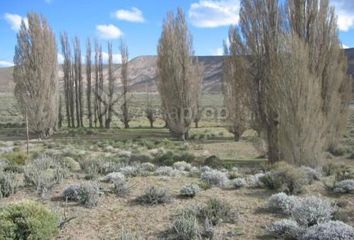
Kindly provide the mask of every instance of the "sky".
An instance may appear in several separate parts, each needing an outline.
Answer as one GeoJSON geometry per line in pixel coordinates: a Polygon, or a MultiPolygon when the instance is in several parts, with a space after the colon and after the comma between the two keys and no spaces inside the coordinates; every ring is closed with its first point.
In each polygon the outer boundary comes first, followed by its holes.
{"type": "MultiPolygon", "coordinates": [[[[25,15],[29,12],[39,12],[47,18],[55,33],[58,41],[61,32],[67,32],[71,38],[78,36],[84,49],[87,38],[96,39],[102,44],[105,50],[108,41],[113,42],[114,62],[119,63],[120,59],[119,50],[119,45],[122,38],[128,45],[130,59],[143,55],[156,55],[156,48],[161,32],[162,24],[167,12],[181,7],[185,11],[190,30],[193,36],[195,55],[222,55],[222,42],[227,36],[228,27],[232,24],[238,24],[240,0],[108,0],[0,0],[0,67],[12,66],[13,57],[16,40],[16,34],[22,20],[26,21],[25,15]]],[[[337,8],[339,35],[344,48],[354,47],[354,0],[330,0],[332,5],[337,8]]],[[[59,50],[58,61],[63,61],[59,50]]],[[[103,54],[106,59],[107,54],[103,54]]]]}

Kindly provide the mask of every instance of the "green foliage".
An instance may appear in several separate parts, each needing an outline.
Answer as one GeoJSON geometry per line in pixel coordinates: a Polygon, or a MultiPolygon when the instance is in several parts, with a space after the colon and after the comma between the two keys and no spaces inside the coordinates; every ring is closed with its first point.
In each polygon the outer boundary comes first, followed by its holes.
{"type": "Polygon", "coordinates": [[[21,165],[25,165],[27,159],[27,155],[23,151],[17,150],[18,151],[14,151],[7,153],[3,154],[2,156],[6,159],[12,164],[21,165]]]}
{"type": "Polygon", "coordinates": [[[55,238],[58,232],[58,225],[59,221],[58,216],[42,205],[38,203],[30,201],[12,204],[5,207],[0,208],[0,239],[9,240],[11,239],[16,240],[50,240],[55,238]]]}
{"type": "Polygon", "coordinates": [[[147,189],[146,189],[144,194],[136,198],[136,201],[141,204],[144,205],[155,205],[159,204],[170,203],[172,199],[172,197],[168,194],[166,190],[161,188],[157,188],[153,186],[147,189]]]}
{"type": "Polygon", "coordinates": [[[210,156],[204,160],[204,165],[214,168],[219,168],[223,167],[223,164],[221,159],[214,155],[212,156],[210,156]]]}
{"type": "Polygon", "coordinates": [[[191,163],[195,158],[196,157],[192,154],[187,152],[179,152],[169,151],[165,153],[163,153],[155,158],[155,162],[157,165],[164,166],[171,166],[176,162],[184,161],[188,163],[191,163]]]}

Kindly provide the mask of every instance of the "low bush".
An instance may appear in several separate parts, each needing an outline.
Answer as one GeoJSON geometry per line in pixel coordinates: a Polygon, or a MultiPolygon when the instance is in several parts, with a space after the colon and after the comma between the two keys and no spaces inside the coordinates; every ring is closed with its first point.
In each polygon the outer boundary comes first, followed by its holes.
{"type": "Polygon", "coordinates": [[[224,187],[228,185],[229,181],[227,173],[216,170],[209,170],[211,171],[206,171],[201,174],[201,180],[209,184],[210,185],[214,185],[220,187],[224,187]]]}
{"type": "Polygon", "coordinates": [[[130,187],[127,182],[123,179],[116,179],[114,180],[113,181],[113,193],[120,197],[123,197],[130,193],[130,187]]]}
{"type": "Polygon", "coordinates": [[[297,240],[302,235],[303,229],[298,225],[296,221],[286,219],[282,219],[284,220],[277,221],[273,223],[266,228],[269,233],[274,237],[279,239],[290,240],[297,240]]]}
{"type": "Polygon", "coordinates": [[[73,158],[69,157],[64,157],[62,160],[64,166],[71,170],[71,171],[76,172],[77,172],[81,170],[81,166],[80,166],[79,162],[75,161],[73,158]]]}
{"type": "Polygon", "coordinates": [[[7,197],[8,197],[13,194],[16,193],[17,189],[18,189],[19,183],[17,179],[16,175],[17,174],[0,172],[0,198],[7,197]]]}
{"type": "Polygon", "coordinates": [[[141,175],[141,168],[140,170],[139,166],[127,166],[120,168],[120,170],[119,171],[125,175],[123,176],[130,177],[136,177],[141,175]]]}
{"type": "Polygon", "coordinates": [[[354,228],[342,222],[338,221],[331,221],[323,223],[311,227],[307,229],[303,236],[299,239],[302,240],[350,240],[354,239],[354,228]]]}
{"type": "Polygon", "coordinates": [[[280,213],[289,215],[297,204],[299,200],[295,197],[293,196],[289,196],[282,192],[283,193],[278,193],[271,196],[268,201],[267,206],[271,211],[279,212],[280,213]]]}
{"type": "Polygon", "coordinates": [[[174,168],[180,171],[190,171],[192,167],[192,165],[191,164],[184,161],[179,161],[181,162],[175,162],[173,165],[174,168]]]}
{"type": "Polygon", "coordinates": [[[191,162],[195,159],[195,156],[193,154],[186,152],[179,152],[167,151],[169,152],[165,152],[155,158],[155,160],[154,160],[157,165],[164,166],[172,166],[175,162],[179,162],[182,161],[190,163],[191,162]]]}
{"type": "Polygon", "coordinates": [[[344,156],[346,154],[350,153],[350,149],[344,146],[336,146],[338,147],[333,147],[329,149],[329,151],[332,155],[337,156],[344,156]]]}
{"type": "Polygon", "coordinates": [[[59,162],[51,157],[46,156],[42,156],[36,159],[24,168],[24,172],[25,182],[26,185],[35,187],[39,194],[43,194],[50,190],[54,185],[62,182],[64,178],[68,175],[68,169],[62,167],[59,162]]]}
{"type": "Polygon", "coordinates": [[[80,186],[78,193],[79,199],[80,204],[88,208],[92,208],[97,206],[101,192],[100,191],[98,184],[89,182],[90,183],[85,183],[81,185],[80,186]]]}
{"type": "Polygon", "coordinates": [[[200,208],[197,213],[197,216],[200,221],[203,222],[207,219],[211,224],[215,226],[220,223],[224,222],[225,223],[234,223],[236,219],[236,214],[228,203],[221,201],[217,199],[212,199],[208,200],[205,206],[200,208]]]}
{"type": "Polygon", "coordinates": [[[345,180],[341,181],[335,183],[333,188],[333,192],[338,193],[354,193],[354,180],[350,179],[349,180],[345,180]]]}
{"type": "Polygon", "coordinates": [[[144,205],[153,205],[169,203],[171,202],[172,198],[167,192],[167,190],[160,188],[153,187],[146,189],[144,194],[136,198],[136,201],[141,204],[144,205]]]}
{"type": "Polygon", "coordinates": [[[190,198],[196,197],[195,196],[199,191],[200,193],[200,189],[198,185],[194,184],[189,184],[191,185],[187,185],[183,187],[182,188],[180,191],[180,196],[190,198]]]}
{"type": "Polygon", "coordinates": [[[268,189],[275,190],[285,192],[289,194],[298,194],[303,192],[304,186],[309,183],[306,177],[306,174],[301,169],[282,162],[274,166],[274,169],[264,175],[260,180],[268,189]]]}
{"type": "Polygon", "coordinates": [[[264,187],[264,183],[260,179],[266,175],[263,173],[256,173],[258,174],[250,175],[248,176],[246,180],[248,184],[249,187],[257,188],[261,188],[264,187]]]}
{"type": "Polygon", "coordinates": [[[138,234],[127,231],[122,231],[119,237],[118,236],[118,240],[143,240],[143,238],[138,234]]]}
{"type": "Polygon", "coordinates": [[[156,167],[153,163],[147,162],[143,163],[142,163],[140,167],[142,170],[143,171],[150,172],[154,172],[156,169],[156,167]]]}
{"type": "Polygon", "coordinates": [[[0,239],[13,239],[24,240],[28,239],[39,240],[50,240],[55,238],[58,233],[58,228],[59,220],[58,216],[42,205],[38,203],[30,201],[25,201],[27,202],[16,203],[0,208],[0,239]]]}
{"type": "Polygon", "coordinates": [[[181,172],[177,170],[172,168],[173,167],[165,166],[161,166],[156,169],[155,174],[158,176],[166,176],[173,177],[179,174],[181,172]]]}
{"type": "Polygon", "coordinates": [[[73,184],[71,185],[66,187],[63,192],[62,194],[62,198],[66,201],[79,201],[80,199],[79,194],[81,186],[80,184],[73,184]]]}
{"type": "Polygon", "coordinates": [[[212,168],[218,168],[223,167],[222,160],[216,156],[215,155],[211,155],[213,156],[210,156],[205,159],[203,164],[206,166],[208,166],[212,168]]]}
{"type": "Polygon", "coordinates": [[[173,234],[173,239],[184,240],[195,240],[200,239],[200,226],[199,228],[197,217],[195,212],[191,210],[187,209],[188,210],[182,210],[175,218],[172,224],[171,230],[172,236],[173,234]]]}
{"type": "Polygon", "coordinates": [[[246,186],[247,184],[246,180],[243,178],[236,178],[232,180],[231,181],[231,187],[237,189],[241,188],[246,186]]]}
{"type": "Polygon", "coordinates": [[[27,158],[27,156],[25,152],[21,151],[17,150],[19,151],[14,151],[7,153],[3,154],[2,156],[10,162],[10,164],[21,165],[25,165],[27,158]]]}
{"type": "Polygon", "coordinates": [[[121,181],[125,180],[125,175],[123,173],[119,172],[112,172],[100,179],[100,181],[108,183],[108,182],[112,182],[116,180],[121,180],[121,181]]]}
{"type": "Polygon", "coordinates": [[[299,169],[302,171],[303,171],[306,177],[309,184],[311,184],[315,181],[319,181],[321,177],[321,172],[317,170],[310,167],[303,166],[299,169]]]}
{"type": "Polygon", "coordinates": [[[291,212],[292,217],[300,226],[309,227],[318,224],[330,221],[332,217],[335,210],[329,201],[316,197],[305,197],[300,200],[295,205],[291,212]]]}

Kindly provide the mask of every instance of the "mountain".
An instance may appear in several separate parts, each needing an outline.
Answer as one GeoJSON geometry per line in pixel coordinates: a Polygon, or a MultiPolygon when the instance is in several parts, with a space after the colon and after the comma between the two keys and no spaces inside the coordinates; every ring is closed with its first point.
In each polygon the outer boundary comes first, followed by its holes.
{"type": "MultiPolygon", "coordinates": [[[[157,56],[141,56],[133,59],[129,62],[129,81],[130,89],[135,92],[145,92],[146,90],[153,91],[157,91],[155,82],[157,75],[157,70],[156,68],[157,56]]],[[[203,91],[207,93],[221,93],[221,85],[223,62],[223,56],[199,56],[198,59],[203,66],[204,70],[204,78],[202,86],[203,91]]],[[[13,68],[0,68],[0,93],[12,91],[13,88],[12,73],[13,68]]],[[[350,49],[346,49],[345,52],[348,58],[348,73],[354,76],[354,48],[350,49]]],[[[119,65],[114,65],[114,73],[118,80],[117,86],[121,87],[119,78],[120,74],[120,69],[119,65]]],[[[59,66],[59,77],[61,80],[63,75],[61,66],[59,66]]],[[[104,75],[108,75],[106,66],[104,70],[104,75]]],[[[85,81],[85,69],[83,67],[83,76],[85,81]]]]}

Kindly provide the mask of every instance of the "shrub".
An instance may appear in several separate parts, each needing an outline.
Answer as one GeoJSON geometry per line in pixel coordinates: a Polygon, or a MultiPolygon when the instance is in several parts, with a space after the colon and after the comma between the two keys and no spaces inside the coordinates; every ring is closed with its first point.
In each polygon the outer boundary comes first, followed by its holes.
{"type": "MultiPolygon", "coordinates": [[[[171,151],[167,151],[169,152],[164,152],[157,156],[154,161],[159,165],[162,166],[172,166],[175,162],[182,161],[185,159],[181,159],[180,156],[175,153],[171,151]]],[[[187,161],[187,160],[188,159],[184,160],[187,161]]]]}
{"type": "Polygon", "coordinates": [[[96,206],[97,206],[99,199],[100,195],[100,191],[99,186],[95,183],[85,183],[80,186],[78,194],[80,204],[88,208],[92,208],[96,206]]]}
{"type": "Polygon", "coordinates": [[[211,156],[210,156],[204,160],[204,165],[208,166],[212,168],[217,168],[222,167],[222,163],[221,159],[214,155],[213,155],[211,156]]]}
{"type": "Polygon", "coordinates": [[[21,151],[14,151],[1,155],[6,159],[12,164],[21,165],[25,165],[27,158],[27,156],[25,152],[21,151]]]}
{"type": "Polygon", "coordinates": [[[43,194],[50,190],[54,185],[62,182],[64,178],[68,175],[68,169],[64,168],[56,161],[51,157],[46,156],[42,156],[36,159],[30,164],[25,167],[24,172],[25,181],[26,185],[30,186],[34,186],[39,194],[43,194]]]}
{"type": "Polygon", "coordinates": [[[329,201],[316,197],[305,197],[299,201],[295,206],[292,211],[292,217],[298,224],[302,226],[309,227],[317,224],[326,222],[331,220],[335,209],[331,205],[329,201]]]}
{"type": "Polygon", "coordinates": [[[130,158],[130,162],[135,162],[140,163],[149,162],[153,160],[152,156],[151,156],[148,154],[131,154],[130,158]]]}
{"type": "Polygon", "coordinates": [[[246,180],[243,178],[236,178],[232,180],[231,181],[231,186],[234,188],[238,189],[246,186],[247,184],[246,180]]]}
{"type": "Polygon", "coordinates": [[[138,234],[127,231],[122,231],[118,239],[121,240],[142,240],[143,238],[138,235],[138,234]]]}
{"type": "Polygon", "coordinates": [[[81,170],[81,167],[79,163],[72,158],[70,157],[64,157],[62,160],[64,166],[71,170],[72,171],[77,172],[81,170]]]}
{"type": "Polygon", "coordinates": [[[338,193],[354,193],[354,180],[350,179],[349,180],[345,180],[338,182],[335,183],[333,190],[333,192],[338,193]]]}
{"type": "Polygon", "coordinates": [[[58,232],[58,225],[59,221],[58,216],[42,205],[38,203],[30,201],[12,204],[5,207],[0,208],[0,239],[17,239],[50,240],[55,238],[58,232]]]}
{"type": "Polygon", "coordinates": [[[202,173],[201,176],[201,180],[208,183],[208,184],[217,186],[222,187],[228,186],[227,185],[229,181],[227,174],[227,173],[216,170],[210,170],[212,171],[207,171],[202,173]]]}
{"type": "Polygon", "coordinates": [[[288,240],[294,240],[298,239],[301,234],[303,230],[295,221],[286,219],[282,219],[284,220],[277,221],[273,223],[265,229],[273,236],[277,238],[288,240]]]}
{"type": "Polygon", "coordinates": [[[96,177],[98,175],[104,172],[104,161],[95,159],[84,159],[86,160],[82,160],[78,163],[80,163],[82,169],[87,175],[87,179],[92,179],[96,177]]]}
{"type": "Polygon", "coordinates": [[[345,180],[354,179],[354,168],[350,166],[344,165],[343,165],[339,168],[337,168],[335,175],[336,182],[337,181],[341,181],[345,180]]]}
{"type": "Polygon", "coordinates": [[[329,151],[332,155],[337,156],[342,156],[350,152],[350,149],[347,148],[343,146],[339,146],[337,147],[333,148],[335,147],[333,147],[329,149],[329,151]]]}
{"type": "Polygon", "coordinates": [[[129,177],[135,177],[140,175],[141,173],[140,169],[138,168],[140,167],[134,166],[126,166],[121,168],[120,167],[120,172],[124,174],[124,176],[129,177]]]}
{"type": "Polygon", "coordinates": [[[16,193],[19,183],[18,182],[15,174],[11,173],[6,173],[0,172],[0,198],[7,197],[8,197],[13,194],[16,193]]]}
{"type": "Polygon", "coordinates": [[[294,208],[297,204],[298,203],[298,199],[297,198],[293,196],[289,196],[282,192],[283,193],[278,193],[271,196],[268,201],[267,205],[270,210],[278,212],[285,214],[290,214],[294,208]]]}
{"type": "Polygon", "coordinates": [[[305,174],[300,168],[296,168],[286,163],[278,163],[273,170],[267,173],[262,177],[260,179],[265,186],[270,189],[274,190],[281,191],[291,194],[298,194],[302,192],[304,187],[308,182],[305,174]]]}
{"type": "Polygon", "coordinates": [[[176,217],[173,222],[171,229],[172,234],[175,235],[173,239],[184,240],[193,240],[200,239],[200,232],[197,218],[195,212],[191,210],[187,209],[182,211],[176,217]]]}
{"type": "Polygon", "coordinates": [[[114,179],[113,182],[113,191],[117,196],[122,197],[126,196],[130,191],[130,188],[127,182],[123,179],[114,179]]]}
{"type": "Polygon", "coordinates": [[[154,164],[149,162],[144,162],[146,163],[142,163],[141,166],[140,166],[143,171],[152,172],[156,170],[156,168],[154,164]]]}
{"type": "Polygon", "coordinates": [[[159,204],[170,203],[172,199],[170,195],[168,194],[166,190],[161,188],[157,188],[153,186],[147,189],[146,189],[144,194],[138,197],[137,197],[136,201],[141,204],[144,205],[155,205],[159,204]]]}
{"type": "Polygon", "coordinates": [[[324,223],[313,226],[308,229],[307,230],[301,238],[301,240],[350,240],[354,239],[354,228],[342,222],[338,221],[331,221],[324,223]]]}
{"type": "Polygon", "coordinates": [[[180,195],[183,197],[193,198],[200,190],[199,186],[195,184],[189,184],[191,185],[187,185],[183,187],[182,188],[180,191],[180,195]]]}
{"type": "Polygon", "coordinates": [[[113,172],[111,173],[110,173],[104,177],[100,179],[103,182],[112,182],[117,180],[121,180],[121,181],[125,180],[125,175],[123,173],[119,172],[113,172]]]}
{"type": "Polygon", "coordinates": [[[174,169],[171,167],[166,166],[162,166],[162,167],[157,168],[155,172],[156,175],[161,176],[166,176],[173,177],[179,174],[179,171],[174,169]]]}
{"type": "Polygon", "coordinates": [[[65,188],[62,194],[62,198],[66,201],[79,201],[80,199],[79,195],[80,189],[81,188],[80,184],[74,184],[65,188]]]}
{"type": "Polygon", "coordinates": [[[303,171],[309,184],[311,184],[315,181],[319,181],[321,177],[321,173],[315,169],[314,169],[310,167],[303,166],[299,169],[302,171],[303,171]]]}
{"type": "Polygon", "coordinates": [[[192,167],[192,165],[191,164],[184,161],[179,161],[181,162],[175,162],[173,165],[174,168],[180,171],[190,171],[192,167]]]}
{"type": "Polygon", "coordinates": [[[247,178],[248,186],[255,188],[260,188],[264,187],[264,184],[260,179],[266,175],[263,173],[256,173],[258,174],[248,176],[247,178]]]}
{"type": "Polygon", "coordinates": [[[230,205],[217,199],[211,199],[207,201],[206,206],[200,208],[197,214],[198,218],[201,222],[204,222],[207,218],[211,224],[215,226],[220,223],[224,222],[229,223],[234,223],[235,219],[235,212],[233,212],[230,205]]]}

